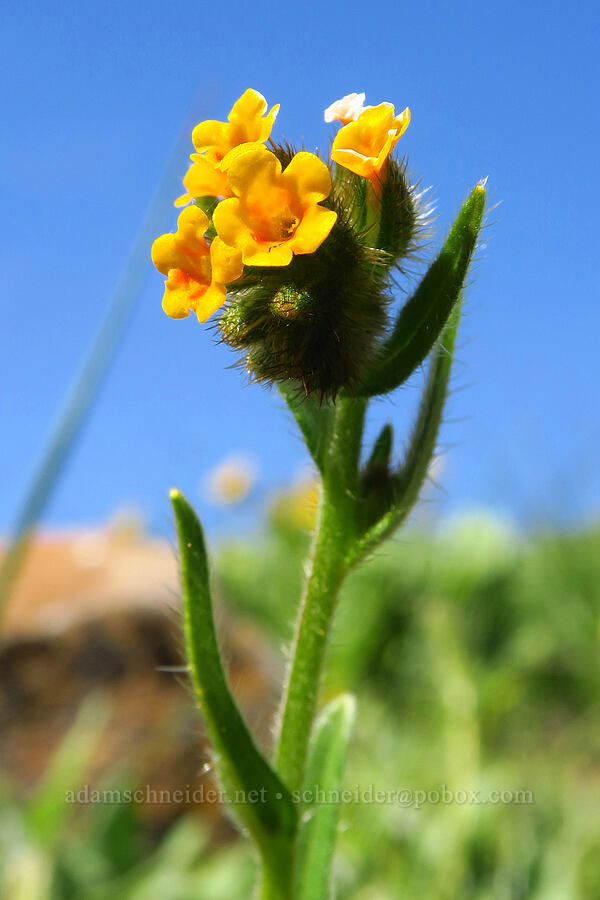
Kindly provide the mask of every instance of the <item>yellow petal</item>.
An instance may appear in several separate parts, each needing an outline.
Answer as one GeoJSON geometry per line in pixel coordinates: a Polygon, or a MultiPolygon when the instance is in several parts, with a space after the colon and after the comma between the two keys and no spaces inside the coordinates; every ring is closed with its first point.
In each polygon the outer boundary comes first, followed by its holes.
{"type": "Polygon", "coordinates": [[[397,129],[397,132],[395,140],[399,140],[409,126],[411,119],[411,115],[410,110],[407,106],[395,120],[395,124],[397,129]]]}
{"type": "Polygon", "coordinates": [[[186,274],[180,270],[176,269],[171,269],[165,285],[165,292],[163,297],[162,306],[164,312],[172,318],[184,318],[189,316],[190,310],[195,304],[191,296],[193,290],[198,287],[196,282],[192,282],[186,274]]]}
{"type": "Polygon", "coordinates": [[[360,120],[362,124],[371,128],[375,128],[378,124],[391,122],[394,117],[394,105],[388,102],[383,103],[365,109],[361,114],[356,121],[360,120]]]}
{"type": "Polygon", "coordinates": [[[294,254],[305,254],[315,252],[327,238],[337,219],[337,213],[320,206],[311,206],[305,213],[294,234],[290,240],[290,244],[294,254]]]}
{"type": "MultiPolygon", "coordinates": [[[[377,154],[387,134],[387,129],[381,126],[380,116],[372,117],[372,123],[366,120],[367,114],[373,111],[368,110],[355,121],[351,122],[339,130],[334,139],[332,147],[332,154],[339,149],[349,149],[359,152],[364,156],[369,157],[377,154]]],[[[373,108],[377,112],[379,108],[373,108]]]]}
{"type": "Polygon", "coordinates": [[[222,200],[217,206],[213,214],[213,223],[219,237],[227,244],[231,247],[243,247],[248,241],[252,241],[252,237],[249,229],[241,217],[241,202],[236,198],[222,200]]]}
{"type": "Polygon", "coordinates": [[[202,241],[203,236],[209,228],[210,222],[209,218],[199,207],[194,205],[186,208],[179,214],[177,222],[178,231],[184,231],[188,234],[192,235],[200,241],[202,241]]]}
{"type": "Polygon", "coordinates": [[[373,177],[374,169],[371,157],[367,157],[357,151],[350,149],[332,147],[331,156],[332,160],[350,171],[360,176],[367,178],[373,177]]]}
{"type": "Polygon", "coordinates": [[[393,117],[391,123],[386,121],[386,127],[389,123],[390,126],[387,132],[387,136],[374,164],[376,171],[379,172],[387,158],[390,154],[406,130],[410,122],[410,111],[407,107],[399,117],[393,117]]]}
{"type": "Polygon", "coordinates": [[[267,102],[263,95],[252,89],[247,89],[234,104],[228,118],[231,123],[243,123],[250,122],[258,118],[262,117],[263,113],[267,106],[267,102]]]}
{"type": "Polygon", "coordinates": [[[213,283],[207,289],[202,296],[197,302],[194,310],[200,323],[204,323],[211,315],[225,303],[226,297],[226,289],[224,285],[213,283]]]}
{"type": "Polygon", "coordinates": [[[266,149],[261,142],[251,141],[253,142],[243,142],[234,147],[228,152],[218,166],[223,172],[227,172],[236,159],[250,150],[254,150],[258,148],[266,149]]]}
{"type": "Polygon", "coordinates": [[[243,271],[242,255],[239,249],[228,246],[218,235],[212,242],[210,251],[213,282],[217,282],[223,284],[227,284],[236,280],[240,277],[243,271]]]}
{"type": "Polygon", "coordinates": [[[274,122],[278,114],[280,108],[280,104],[276,104],[271,109],[266,117],[261,120],[261,130],[258,139],[261,141],[265,141],[270,137],[274,122]]]}
{"type": "Polygon", "coordinates": [[[327,198],[331,191],[331,178],[328,167],[313,153],[302,151],[294,155],[283,174],[283,180],[292,187],[303,208],[309,206],[327,198]]]}
{"type": "Polygon", "coordinates": [[[228,138],[228,124],[217,120],[208,120],[200,123],[193,129],[192,136],[192,141],[197,151],[200,152],[210,151],[217,152],[222,151],[223,155],[229,149],[228,138]]]}
{"type": "Polygon", "coordinates": [[[256,203],[261,204],[264,200],[265,194],[271,191],[274,183],[281,172],[281,165],[277,157],[262,144],[255,143],[243,152],[236,156],[228,167],[228,176],[229,184],[234,193],[239,197],[243,194],[245,205],[250,206],[256,203]]]}
{"type": "Polygon", "coordinates": [[[151,250],[151,255],[152,261],[158,271],[167,276],[170,269],[173,268],[173,259],[175,252],[175,234],[163,234],[154,241],[151,250]]]}
{"type": "Polygon", "coordinates": [[[263,267],[274,266],[280,267],[289,265],[293,257],[293,252],[290,239],[285,242],[273,244],[267,244],[260,242],[251,241],[245,244],[243,251],[243,261],[246,265],[263,267]]]}
{"type": "Polygon", "coordinates": [[[376,174],[379,174],[381,170],[393,149],[397,141],[391,133],[384,143],[377,157],[371,160],[373,169],[376,174]]]}
{"type": "Polygon", "coordinates": [[[229,187],[225,173],[210,163],[206,158],[195,154],[196,158],[183,180],[184,185],[190,197],[219,196],[231,196],[231,191],[229,187]]]}

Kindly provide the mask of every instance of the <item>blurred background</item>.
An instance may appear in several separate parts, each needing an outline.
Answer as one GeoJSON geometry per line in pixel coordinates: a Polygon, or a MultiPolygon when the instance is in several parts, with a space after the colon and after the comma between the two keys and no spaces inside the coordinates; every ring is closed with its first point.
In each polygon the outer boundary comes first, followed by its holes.
{"type": "MultiPolygon", "coordinates": [[[[2,220],[3,322],[0,337],[2,447],[0,529],[6,547],[60,412],[111,300],[118,351],[49,499],[5,614],[0,652],[1,896],[25,898],[248,898],[253,862],[216,806],[189,802],[65,804],[65,791],[93,787],[149,785],[168,791],[211,782],[202,730],[181,673],[176,569],[167,496],[173,484],[185,491],[205,521],[214,550],[219,611],[235,689],[265,744],[282,672],[281,645],[290,632],[315,501],[306,452],[277,394],[249,384],[211,328],[167,318],[161,311],[162,277],[150,267],[152,237],[171,228],[196,121],[224,117],[248,85],[282,105],[273,136],[326,152],[333,130],[323,122],[323,108],[351,90],[411,108],[412,122],[399,147],[435,207],[433,254],[472,185],[487,175],[491,206],[471,282],[438,466],[418,511],[405,533],[348,583],[332,649],[326,695],[348,688],[359,693],[359,723],[346,781],[390,789],[529,790],[534,803],[489,805],[353,806],[344,809],[337,877],[340,898],[600,898],[599,837],[593,810],[599,798],[599,720],[600,510],[597,232],[600,206],[596,165],[599,13],[595,4],[440,3],[295,5],[68,1],[59,6],[27,1],[4,11],[1,41],[4,84],[0,177],[5,210],[2,220]]],[[[369,431],[390,420],[401,435],[412,421],[420,383],[418,378],[373,408],[369,431]]]]}

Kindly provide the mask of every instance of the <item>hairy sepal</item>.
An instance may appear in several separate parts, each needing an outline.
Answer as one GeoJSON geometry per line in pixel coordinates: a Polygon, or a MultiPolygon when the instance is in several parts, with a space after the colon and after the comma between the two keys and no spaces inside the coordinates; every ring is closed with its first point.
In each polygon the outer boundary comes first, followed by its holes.
{"type": "Polygon", "coordinates": [[[420,228],[420,216],[414,190],[407,178],[406,171],[406,163],[390,159],[386,175],[381,185],[381,194],[379,200],[379,224],[375,247],[387,253],[389,264],[402,268],[402,262],[414,249],[415,240],[420,228]]]}

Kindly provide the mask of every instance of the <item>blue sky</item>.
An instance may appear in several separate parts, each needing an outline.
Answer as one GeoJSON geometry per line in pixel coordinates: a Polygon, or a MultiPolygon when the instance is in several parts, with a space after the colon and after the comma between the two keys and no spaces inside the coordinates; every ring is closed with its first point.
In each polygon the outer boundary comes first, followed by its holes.
{"type": "MultiPolygon", "coordinates": [[[[92,337],[183,122],[226,117],[233,101],[250,85],[282,105],[274,135],[325,149],[332,130],[321,121],[324,107],[347,92],[365,90],[370,104],[388,100],[412,109],[412,123],[401,144],[413,174],[429,187],[437,207],[438,241],[475,181],[488,175],[492,210],[471,285],[448,420],[442,439],[450,448],[437,501],[442,510],[485,504],[527,523],[577,522],[595,516],[600,508],[600,477],[596,459],[600,439],[597,244],[599,217],[597,104],[599,16],[596,4],[536,3],[330,3],[320,10],[316,4],[107,2],[21,3],[4,13],[1,56],[5,68],[0,166],[4,210],[0,248],[3,277],[0,418],[3,424],[0,531],[9,528],[52,420],[92,337]]],[[[148,279],[120,353],[44,519],[51,526],[103,521],[122,505],[139,507],[153,529],[169,530],[167,491],[174,484],[186,489],[209,521],[217,518],[198,486],[204,474],[231,451],[251,455],[260,468],[262,493],[288,482],[307,462],[304,449],[274,392],[245,385],[231,353],[194,320],[170,321],[161,311],[162,278],[148,266],[148,279]]],[[[401,432],[410,420],[418,394],[416,382],[375,406],[374,420],[391,419],[401,432]]],[[[162,231],[173,227],[176,212],[166,203],[162,231]]]]}

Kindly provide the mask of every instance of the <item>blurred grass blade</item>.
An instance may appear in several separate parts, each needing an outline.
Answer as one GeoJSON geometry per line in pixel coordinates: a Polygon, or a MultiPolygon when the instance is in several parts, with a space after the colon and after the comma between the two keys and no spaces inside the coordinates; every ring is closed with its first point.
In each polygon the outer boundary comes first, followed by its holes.
{"type": "Polygon", "coordinates": [[[332,409],[328,405],[319,403],[314,396],[306,396],[302,394],[297,385],[287,382],[282,382],[278,385],[281,393],[295,418],[302,433],[309,451],[318,468],[322,473],[324,462],[324,456],[328,443],[328,439],[332,421],[332,409]]]}
{"type": "Polygon", "coordinates": [[[171,496],[176,522],[180,554],[184,612],[184,628],[187,654],[194,688],[206,721],[210,737],[218,755],[219,770],[232,802],[237,794],[240,801],[235,806],[241,820],[257,841],[266,864],[274,871],[283,870],[291,863],[285,853],[291,853],[291,841],[296,825],[296,810],[288,790],[257,748],[230,692],[222,666],[213,617],[207,556],[202,528],[195,512],[180,492],[173,490],[171,496]]]}
{"type": "Polygon", "coordinates": [[[76,810],[76,802],[69,802],[68,793],[76,794],[83,786],[83,779],[91,766],[110,716],[110,704],[98,694],[91,694],[82,702],[72,726],[62,739],[41,782],[36,788],[24,811],[25,819],[32,838],[44,846],[49,846],[60,839],[63,827],[67,821],[76,810]]]}
{"type": "Polygon", "coordinates": [[[299,831],[296,894],[298,900],[324,900],[331,896],[331,873],[340,806],[339,802],[328,802],[341,788],[348,747],[355,718],[356,706],[354,696],[342,695],[329,704],[322,712],[317,721],[309,752],[304,788],[313,793],[313,803],[308,806],[299,831]]]}
{"type": "Polygon", "coordinates": [[[416,502],[435,450],[447,394],[454,353],[457,332],[461,314],[460,302],[453,311],[440,339],[432,360],[418,416],[412,432],[409,445],[402,466],[393,474],[388,490],[388,509],[353,546],[348,557],[348,565],[354,565],[400,526],[416,502]]]}
{"type": "Polygon", "coordinates": [[[5,603],[23,560],[31,533],[47,504],[104,379],[115,356],[144,285],[150,266],[150,247],[155,237],[165,229],[167,212],[172,210],[172,197],[176,195],[181,175],[181,166],[189,140],[190,127],[187,121],[174,146],[155,193],[140,227],[126,263],[108,306],[105,316],[51,431],[47,444],[40,457],[35,474],[27,491],[13,531],[13,539],[0,568],[0,612],[5,603]]]}
{"type": "Polygon", "coordinates": [[[471,261],[482,222],[485,205],[485,188],[483,184],[478,184],[464,203],[451,229],[440,253],[421,281],[414,294],[401,309],[393,331],[355,392],[362,396],[372,396],[390,392],[405,382],[430,353],[461,294],[471,261]]]}

